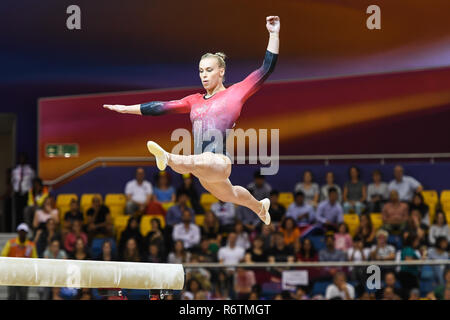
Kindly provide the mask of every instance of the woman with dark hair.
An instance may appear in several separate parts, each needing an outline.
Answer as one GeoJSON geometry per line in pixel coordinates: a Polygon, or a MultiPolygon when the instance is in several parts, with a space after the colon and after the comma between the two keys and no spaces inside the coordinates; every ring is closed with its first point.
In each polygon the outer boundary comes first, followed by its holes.
{"type": "Polygon", "coordinates": [[[210,243],[214,243],[220,246],[222,238],[221,231],[220,224],[218,219],[212,211],[206,211],[204,219],[203,224],[201,228],[201,235],[202,239],[208,239],[210,243]]]}
{"type": "Polygon", "coordinates": [[[263,262],[267,262],[268,261],[268,257],[264,250],[264,242],[262,238],[258,236],[253,241],[250,249],[248,249],[245,255],[245,263],[263,262]]]}
{"type": "MultiPolygon", "coordinates": [[[[315,249],[313,244],[309,238],[304,238],[301,242],[301,246],[300,250],[297,254],[296,257],[296,261],[309,262],[315,262],[319,261],[317,252],[315,249]]],[[[308,275],[310,279],[314,279],[320,277],[321,273],[321,272],[320,268],[315,268],[311,267],[309,268],[302,268],[302,270],[306,270],[308,271],[308,275]]]]}
{"type": "Polygon", "coordinates": [[[295,241],[299,238],[301,234],[299,229],[298,228],[294,219],[290,217],[288,217],[283,220],[280,230],[284,237],[284,241],[285,245],[290,246],[292,246],[295,241]]]}
{"type": "Polygon", "coordinates": [[[373,182],[368,185],[367,191],[367,195],[368,209],[369,213],[376,212],[381,212],[383,204],[387,201],[389,197],[388,184],[382,181],[382,174],[380,170],[374,170],[372,174],[373,182]]]}
{"type": "Polygon", "coordinates": [[[184,241],[178,240],[174,242],[174,248],[172,252],[169,253],[168,258],[168,263],[186,263],[190,262],[191,254],[190,252],[185,250],[183,242],[184,241]]]}
{"type": "Polygon", "coordinates": [[[372,224],[372,222],[369,214],[362,214],[360,217],[360,224],[357,230],[356,235],[362,239],[364,248],[370,248],[374,244],[375,236],[375,230],[372,224]]]}
{"type": "Polygon", "coordinates": [[[34,241],[36,244],[36,250],[39,258],[43,258],[43,254],[46,249],[48,245],[50,245],[52,239],[57,238],[61,241],[61,234],[57,227],[57,225],[53,218],[49,218],[45,224],[45,228],[37,230],[34,241]]]}
{"type": "MultiPolygon", "coordinates": [[[[401,266],[400,271],[398,277],[405,292],[409,293],[411,289],[415,288],[419,288],[418,277],[419,279],[419,267],[406,265],[407,266],[401,266]]],[[[419,260],[420,258],[414,247],[417,242],[416,234],[410,234],[403,240],[403,247],[401,251],[401,261],[406,261],[419,260]]]]}
{"type": "Polygon", "coordinates": [[[434,222],[429,231],[429,243],[433,246],[436,242],[437,237],[441,236],[446,237],[449,242],[450,242],[450,227],[448,226],[446,217],[443,211],[439,210],[436,214],[434,218],[434,222]]]}
{"type": "Polygon", "coordinates": [[[141,262],[141,257],[136,238],[129,238],[126,242],[125,247],[122,253],[121,260],[120,258],[121,261],[134,262],[141,262]]]}
{"type": "Polygon", "coordinates": [[[150,221],[151,229],[147,234],[144,239],[144,244],[147,249],[151,243],[157,243],[159,247],[160,251],[160,253],[164,255],[166,251],[164,235],[164,228],[162,228],[160,220],[156,218],[152,218],[150,221]]]}
{"type": "Polygon", "coordinates": [[[117,261],[118,259],[114,251],[113,250],[113,245],[111,241],[112,240],[107,240],[103,242],[102,247],[101,253],[99,259],[99,260],[104,261],[117,261]]]}
{"type": "Polygon", "coordinates": [[[82,238],[81,237],[76,239],[74,250],[69,256],[70,259],[77,260],[88,260],[90,259],[90,255],[89,255],[87,246],[82,238]]]}
{"type": "Polygon", "coordinates": [[[429,226],[430,222],[429,213],[429,205],[425,204],[423,196],[420,192],[416,192],[413,197],[409,207],[409,211],[412,212],[413,210],[417,210],[420,212],[421,218],[421,222],[426,225],[429,226]]]}
{"type": "Polygon", "coordinates": [[[348,213],[352,211],[360,215],[365,207],[364,203],[365,203],[367,196],[366,191],[366,187],[363,181],[360,180],[360,171],[358,167],[352,166],[349,170],[349,181],[344,185],[343,198],[344,203],[343,208],[345,213],[348,213]]]}
{"type": "Polygon", "coordinates": [[[303,175],[303,182],[297,183],[294,190],[295,192],[302,191],[304,195],[306,203],[314,207],[316,207],[319,201],[319,197],[320,193],[319,186],[318,184],[314,182],[314,178],[312,172],[309,170],[305,170],[304,174],[303,175]]]}
{"type": "Polygon", "coordinates": [[[196,214],[202,214],[204,213],[204,209],[200,204],[200,197],[198,192],[196,188],[195,188],[193,176],[191,174],[187,173],[182,175],[182,180],[183,178],[182,184],[177,190],[177,192],[182,191],[188,195],[192,208],[196,214]]]}
{"type": "Polygon", "coordinates": [[[417,210],[412,210],[408,218],[406,225],[406,227],[403,233],[405,239],[409,234],[414,234],[419,242],[420,245],[428,245],[427,233],[428,231],[428,226],[421,222],[421,215],[419,211],[417,210]]]}
{"type": "Polygon", "coordinates": [[[127,242],[130,238],[134,238],[137,244],[138,249],[140,253],[143,251],[144,244],[144,240],[140,232],[140,219],[135,217],[130,217],[126,228],[121,234],[118,248],[119,252],[124,252],[125,247],[127,242]]]}
{"type": "Polygon", "coordinates": [[[171,178],[167,171],[160,171],[156,176],[156,183],[154,189],[154,197],[158,203],[165,204],[174,203],[176,199],[176,193],[175,189],[171,184],[171,178]]]}
{"type": "Polygon", "coordinates": [[[145,257],[145,261],[152,263],[164,263],[166,262],[160,249],[159,244],[158,242],[152,242],[148,245],[145,257]]]}
{"type": "Polygon", "coordinates": [[[231,277],[227,275],[226,271],[221,269],[218,273],[217,278],[213,283],[213,285],[214,299],[219,300],[224,300],[229,299],[231,298],[232,290],[232,284],[231,277]]]}

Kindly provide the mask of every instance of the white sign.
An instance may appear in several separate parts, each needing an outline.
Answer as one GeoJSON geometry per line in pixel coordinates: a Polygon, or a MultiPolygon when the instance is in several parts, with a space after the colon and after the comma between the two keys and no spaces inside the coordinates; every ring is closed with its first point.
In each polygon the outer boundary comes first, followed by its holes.
{"type": "Polygon", "coordinates": [[[294,290],[298,286],[304,286],[308,285],[309,280],[308,271],[306,270],[288,270],[282,272],[282,290],[294,290]]]}

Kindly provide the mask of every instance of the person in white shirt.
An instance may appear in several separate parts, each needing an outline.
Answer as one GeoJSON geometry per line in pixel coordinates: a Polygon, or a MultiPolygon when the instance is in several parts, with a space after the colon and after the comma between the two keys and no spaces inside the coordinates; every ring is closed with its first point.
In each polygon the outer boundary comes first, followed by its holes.
{"type": "Polygon", "coordinates": [[[355,291],[354,287],[350,284],[346,282],[346,278],[345,273],[341,272],[337,272],[334,277],[333,285],[332,283],[327,287],[325,297],[327,300],[339,298],[343,300],[353,300],[355,297],[355,291]]]}
{"type": "Polygon", "coordinates": [[[446,221],[446,217],[443,211],[438,211],[435,216],[434,222],[429,231],[429,242],[431,245],[435,245],[436,241],[436,239],[440,236],[446,237],[450,243],[450,229],[446,221]]]}
{"type": "Polygon", "coordinates": [[[230,202],[224,202],[219,200],[219,201],[211,205],[211,210],[215,215],[218,219],[221,227],[224,232],[228,232],[233,231],[236,218],[236,214],[235,205],[230,202]]]}
{"type": "Polygon", "coordinates": [[[236,245],[237,237],[236,233],[232,232],[228,236],[228,245],[219,249],[218,254],[218,259],[221,264],[229,265],[236,264],[240,263],[244,258],[245,254],[245,249],[236,245]]]}
{"type": "Polygon", "coordinates": [[[127,197],[127,201],[125,213],[128,214],[133,214],[137,212],[144,213],[145,209],[152,198],[153,190],[151,183],[145,180],[145,173],[144,169],[140,167],[136,171],[136,178],[132,180],[127,183],[125,189],[125,193],[127,197]]]}
{"type": "Polygon", "coordinates": [[[398,165],[394,168],[394,177],[395,179],[390,182],[388,188],[389,192],[395,189],[398,193],[401,201],[410,202],[416,192],[420,193],[423,189],[422,185],[415,178],[408,176],[404,175],[404,170],[402,166],[398,165]]]}
{"type": "Polygon", "coordinates": [[[16,167],[12,170],[11,175],[11,182],[13,189],[14,193],[15,209],[15,224],[17,225],[24,221],[24,210],[27,205],[28,196],[28,192],[32,187],[32,182],[36,175],[35,172],[27,162],[27,155],[24,153],[20,153],[18,159],[18,163],[16,167]]]}
{"type": "Polygon", "coordinates": [[[182,222],[175,225],[173,229],[172,234],[173,241],[179,240],[183,241],[184,247],[186,250],[191,249],[196,246],[200,244],[201,236],[200,228],[196,224],[192,223],[192,218],[190,210],[184,210],[182,213],[182,222]]]}

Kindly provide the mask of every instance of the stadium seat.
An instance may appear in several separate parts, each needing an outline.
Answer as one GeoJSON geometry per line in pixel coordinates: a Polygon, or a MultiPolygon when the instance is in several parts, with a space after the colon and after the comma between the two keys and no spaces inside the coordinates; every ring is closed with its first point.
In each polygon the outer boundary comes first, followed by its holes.
{"type": "Polygon", "coordinates": [[[77,194],[59,194],[56,199],[56,208],[58,208],[60,221],[63,221],[65,213],[69,211],[70,209],[70,203],[72,199],[76,199],[78,202],[78,198],[77,194]]]}
{"type": "Polygon", "coordinates": [[[80,207],[81,211],[86,219],[86,214],[88,210],[91,206],[92,204],[92,200],[94,196],[100,196],[100,198],[102,198],[101,194],[95,193],[91,193],[93,194],[84,194],[81,196],[80,207]]]}
{"type": "Polygon", "coordinates": [[[377,230],[383,225],[382,217],[381,213],[371,213],[370,216],[372,224],[374,229],[377,230]]]}
{"type": "Polygon", "coordinates": [[[169,202],[167,203],[161,203],[162,206],[167,213],[168,209],[174,205],[176,204],[173,202],[169,202]]]}
{"type": "Polygon", "coordinates": [[[425,190],[421,192],[421,193],[424,199],[425,204],[427,204],[429,208],[429,213],[430,223],[434,218],[436,208],[438,204],[438,193],[434,190],[425,190]]]}
{"type": "Polygon", "coordinates": [[[165,220],[163,216],[159,215],[143,215],[140,222],[140,232],[142,236],[146,236],[151,229],[151,220],[155,218],[159,220],[162,228],[164,228],[165,224],[165,220]]]}
{"type": "Polygon", "coordinates": [[[273,296],[281,292],[281,283],[269,282],[265,282],[267,283],[263,283],[261,287],[261,294],[262,296],[270,299],[274,297],[273,296]]]}
{"type": "Polygon", "coordinates": [[[333,282],[325,281],[316,281],[313,286],[312,290],[311,291],[311,296],[314,296],[319,294],[325,296],[326,291],[327,287],[333,282]]]}
{"type": "Polygon", "coordinates": [[[125,195],[123,194],[107,194],[105,198],[105,205],[110,209],[111,217],[114,218],[114,217],[124,215],[127,199],[125,195]]]}
{"type": "Polygon", "coordinates": [[[360,215],[352,213],[354,214],[344,214],[344,223],[348,226],[349,232],[352,237],[354,237],[357,231],[360,224],[359,216],[360,215]]]}
{"type": "Polygon", "coordinates": [[[309,238],[314,248],[317,252],[324,248],[325,248],[325,240],[324,236],[307,236],[308,240],[309,238]]]}
{"type": "Polygon", "coordinates": [[[114,227],[116,233],[116,237],[118,241],[120,238],[121,233],[126,229],[130,216],[126,215],[122,216],[118,216],[113,219],[114,227]]]}
{"type": "Polygon", "coordinates": [[[294,201],[294,196],[292,192],[280,192],[279,197],[279,203],[281,204],[287,209],[291,203],[292,204],[294,201]]]}
{"type": "Polygon", "coordinates": [[[440,200],[441,202],[445,202],[450,201],[450,190],[442,190],[440,194],[440,200]]]}
{"type": "Polygon", "coordinates": [[[204,217],[206,217],[202,214],[198,214],[200,215],[195,215],[195,222],[197,226],[202,226],[204,221],[204,217]]]}
{"type": "Polygon", "coordinates": [[[218,201],[218,200],[216,197],[209,193],[202,193],[200,197],[200,203],[206,211],[209,211],[210,209],[212,204],[218,201]]]}

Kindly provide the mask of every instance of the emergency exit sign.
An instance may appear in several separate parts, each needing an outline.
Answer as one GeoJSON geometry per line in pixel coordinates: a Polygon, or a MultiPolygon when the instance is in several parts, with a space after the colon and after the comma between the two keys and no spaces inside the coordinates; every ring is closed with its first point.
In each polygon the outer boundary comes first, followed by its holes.
{"type": "Polygon", "coordinates": [[[51,158],[56,157],[66,157],[64,158],[76,157],[79,155],[79,151],[78,144],[47,144],[45,148],[45,152],[46,156],[51,158]]]}

